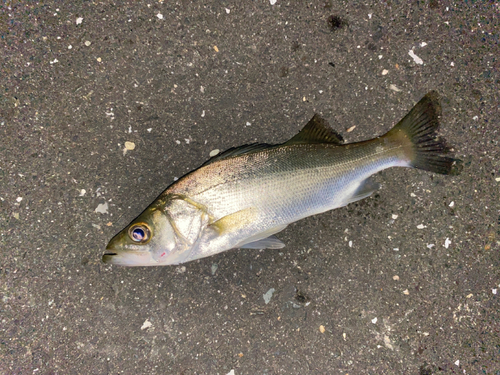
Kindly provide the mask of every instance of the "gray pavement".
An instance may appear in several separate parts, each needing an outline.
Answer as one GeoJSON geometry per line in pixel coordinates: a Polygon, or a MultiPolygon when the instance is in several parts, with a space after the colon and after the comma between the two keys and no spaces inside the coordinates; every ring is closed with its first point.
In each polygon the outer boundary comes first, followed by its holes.
{"type": "Polygon", "coordinates": [[[500,8],[497,2],[425,1],[166,1],[4,2],[0,5],[1,62],[0,91],[0,374],[500,374],[499,139],[500,8]],[[180,266],[149,268],[122,268],[104,265],[99,261],[107,241],[137,215],[176,178],[201,165],[212,151],[254,142],[281,143],[297,133],[315,112],[320,113],[350,142],[381,136],[428,91],[433,89],[441,93],[443,108],[442,132],[466,166],[461,176],[441,176],[415,170],[391,169],[376,176],[382,189],[369,199],[295,223],[278,235],[288,246],[280,250],[236,250],[180,266]]]}

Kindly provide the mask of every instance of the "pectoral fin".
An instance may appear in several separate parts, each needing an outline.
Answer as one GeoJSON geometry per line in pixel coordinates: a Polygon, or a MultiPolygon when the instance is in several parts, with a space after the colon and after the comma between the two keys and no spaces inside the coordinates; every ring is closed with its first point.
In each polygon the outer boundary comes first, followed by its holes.
{"type": "Polygon", "coordinates": [[[285,244],[274,236],[273,235],[285,229],[287,225],[279,225],[281,226],[272,227],[265,231],[257,233],[240,241],[234,248],[245,248],[258,249],[269,248],[274,249],[281,248],[285,246],[285,244]]]}
{"type": "Polygon", "coordinates": [[[256,217],[257,213],[256,209],[251,207],[246,209],[241,210],[223,217],[211,224],[210,223],[210,227],[214,229],[219,235],[223,235],[234,231],[244,227],[248,225],[254,221],[256,217]]]}
{"type": "Polygon", "coordinates": [[[260,240],[248,243],[241,246],[239,247],[241,248],[252,249],[279,249],[285,247],[285,244],[275,236],[271,236],[260,240]]]}

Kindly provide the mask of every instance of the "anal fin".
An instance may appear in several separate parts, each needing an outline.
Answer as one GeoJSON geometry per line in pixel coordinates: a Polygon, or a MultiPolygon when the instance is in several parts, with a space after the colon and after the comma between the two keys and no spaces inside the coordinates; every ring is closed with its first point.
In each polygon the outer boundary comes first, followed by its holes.
{"type": "Polygon", "coordinates": [[[354,194],[344,201],[340,207],[343,207],[349,204],[368,197],[374,193],[375,191],[379,189],[380,185],[371,178],[368,178],[361,182],[361,183],[354,193],[354,194]]]}

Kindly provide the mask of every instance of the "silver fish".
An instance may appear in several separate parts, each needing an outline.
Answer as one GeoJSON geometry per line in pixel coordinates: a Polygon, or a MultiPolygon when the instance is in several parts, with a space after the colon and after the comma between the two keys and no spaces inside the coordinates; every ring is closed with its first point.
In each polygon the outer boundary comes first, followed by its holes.
{"type": "Polygon", "coordinates": [[[371,140],[343,145],[342,137],[330,128],[326,121],[316,114],[297,135],[281,145],[253,144],[231,149],[209,160],[199,168],[189,173],[171,185],[140,215],[110,241],[102,258],[104,263],[128,266],[153,266],[178,264],[210,256],[233,248],[278,249],[286,245],[274,236],[288,225],[303,218],[337,208],[370,196],[378,187],[369,176],[390,167],[412,167],[442,174],[458,174],[461,169],[461,161],[445,155],[448,150],[444,142],[437,137],[441,109],[437,92],[428,92],[406,116],[385,135],[371,140]]]}

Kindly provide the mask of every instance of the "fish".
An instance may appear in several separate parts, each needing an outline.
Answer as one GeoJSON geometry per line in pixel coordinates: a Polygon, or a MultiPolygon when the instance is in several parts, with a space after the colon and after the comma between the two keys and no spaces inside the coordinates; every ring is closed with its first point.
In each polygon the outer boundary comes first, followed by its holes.
{"type": "Polygon", "coordinates": [[[315,114],[299,133],[283,144],[250,144],[230,149],[214,157],[173,183],[131,223],[111,239],[102,257],[103,263],[124,266],[155,266],[176,265],[211,256],[232,249],[280,249],[286,245],[275,236],[292,223],[307,217],[345,206],[372,195],[379,187],[371,175],[390,167],[409,167],[445,175],[459,175],[462,169],[462,161],[451,156],[446,141],[438,136],[441,113],[439,94],[432,90],[422,98],[401,121],[385,134],[376,138],[354,143],[344,144],[342,136],[331,128],[326,120],[315,114]]]}

